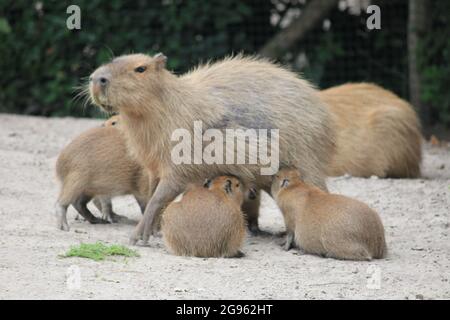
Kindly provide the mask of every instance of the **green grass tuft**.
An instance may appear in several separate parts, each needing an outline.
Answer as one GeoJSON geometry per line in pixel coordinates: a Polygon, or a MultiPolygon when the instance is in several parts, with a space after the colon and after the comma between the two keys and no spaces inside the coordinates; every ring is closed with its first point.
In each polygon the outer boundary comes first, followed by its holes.
{"type": "Polygon", "coordinates": [[[116,256],[135,257],[139,257],[139,255],[136,251],[121,245],[112,245],[108,246],[100,242],[98,242],[93,244],[83,243],[77,246],[72,246],[69,250],[63,257],[79,257],[91,259],[96,261],[100,261],[104,260],[108,256],[116,256]]]}

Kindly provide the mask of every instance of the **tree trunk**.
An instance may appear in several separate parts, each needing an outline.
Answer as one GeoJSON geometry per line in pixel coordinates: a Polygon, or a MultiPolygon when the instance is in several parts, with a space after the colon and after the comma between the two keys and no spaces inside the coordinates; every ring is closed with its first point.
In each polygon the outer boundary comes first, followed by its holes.
{"type": "Polygon", "coordinates": [[[427,14],[428,0],[410,0],[409,3],[408,30],[408,58],[409,80],[409,91],[410,101],[419,113],[424,123],[429,125],[430,119],[430,113],[428,107],[423,104],[421,100],[422,87],[421,86],[421,78],[418,63],[418,49],[419,43],[427,31],[427,14]]]}
{"type": "Polygon", "coordinates": [[[290,48],[297,43],[312,29],[325,18],[330,11],[337,6],[338,0],[310,0],[302,11],[301,15],[296,19],[286,28],[282,30],[277,34],[260,50],[259,54],[262,56],[274,59],[278,58],[284,54],[290,48]]]}

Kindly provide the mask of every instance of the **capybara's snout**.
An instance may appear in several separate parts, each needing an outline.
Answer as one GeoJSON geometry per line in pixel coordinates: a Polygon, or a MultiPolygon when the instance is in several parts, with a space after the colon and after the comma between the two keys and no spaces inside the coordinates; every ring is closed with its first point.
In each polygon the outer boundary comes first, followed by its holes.
{"type": "Polygon", "coordinates": [[[106,93],[107,95],[107,90],[110,85],[112,78],[111,74],[108,70],[106,66],[103,66],[94,71],[89,78],[89,89],[91,97],[94,103],[106,110],[106,111],[111,112],[112,110],[111,106],[108,103],[106,93]]]}

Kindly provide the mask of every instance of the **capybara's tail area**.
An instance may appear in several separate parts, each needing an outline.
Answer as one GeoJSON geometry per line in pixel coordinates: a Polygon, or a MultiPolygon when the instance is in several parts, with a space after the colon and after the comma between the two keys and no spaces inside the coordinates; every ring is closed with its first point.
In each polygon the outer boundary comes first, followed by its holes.
{"type": "Polygon", "coordinates": [[[324,250],[324,254],[326,257],[344,260],[366,261],[370,261],[373,257],[368,247],[364,242],[359,239],[351,237],[345,237],[344,235],[334,236],[330,236],[328,237],[322,237],[322,243],[324,250]]]}
{"type": "Polygon", "coordinates": [[[60,192],[57,201],[58,205],[67,206],[74,203],[82,194],[83,187],[77,179],[73,175],[69,173],[64,179],[60,181],[61,185],[60,188],[60,192]]]}
{"type": "Polygon", "coordinates": [[[385,170],[385,176],[392,178],[416,178],[420,176],[420,168],[422,157],[422,139],[420,123],[414,111],[411,107],[405,108],[401,108],[394,106],[390,109],[384,110],[382,114],[375,112],[372,116],[372,124],[377,137],[385,137],[379,143],[381,151],[384,155],[387,166],[385,170]]]}
{"type": "Polygon", "coordinates": [[[380,235],[377,239],[378,240],[374,243],[374,247],[372,250],[373,252],[372,257],[375,259],[382,259],[386,257],[387,255],[387,244],[386,244],[384,235],[380,235]]]}

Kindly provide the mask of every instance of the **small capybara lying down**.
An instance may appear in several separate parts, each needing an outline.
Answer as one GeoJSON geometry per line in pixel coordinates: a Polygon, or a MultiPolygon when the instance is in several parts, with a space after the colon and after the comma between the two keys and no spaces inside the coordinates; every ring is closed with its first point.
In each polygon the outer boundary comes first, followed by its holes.
{"type": "Polygon", "coordinates": [[[244,189],[241,183],[237,178],[229,176],[222,176],[211,180],[207,180],[203,186],[192,186],[184,193],[171,202],[163,214],[161,228],[164,240],[168,248],[173,254],[185,256],[208,257],[239,257],[243,255],[240,250],[246,235],[246,224],[241,208],[244,198],[244,189]]]}
{"type": "Polygon", "coordinates": [[[80,215],[91,223],[107,223],[106,218],[114,222],[119,218],[112,210],[111,201],[112,197],[129,194],[134,195],[142,211],[144,211],[154,186],[148,171],[143,169],[128,153],[123,135],[118,128],[111,126],[90,129],[80,135],[64,148],[58,158],[56,165],[56,172],[57,178],[61,184],[61,188],[56,207],[59,228],[63,230],[69,230],[66,215],[68,206],[73,205],[80,215]],[[103,215],[104,219],[96,218],[87,207],[87,203],[95,197],[94,203],[103,215]]]}
{"type": "Polygon", "coordinates": [[[421,150],[422,139],[420,122],[412,106],[393,93],[373,84],[362,83],[358,84],[347,84],[324,90],[319,93],[320,98],[325,102],[334,119],[337,137],[336,142],[336,152],[328,172],[332,176],[343,175],[347,173],[353,176],[364,177],[369,177],[373,175],[380,177],[405,178],[415,178],[420,176],[421,150]]]}
{"type": "MultiPolygon", "coordinates": [[[[261,170],[268,167],[260,161],[256,164],[220,163],[205,164],[189,163],[176,164],[171,158],[173,145],[172,134],[181,128],[194,135],[194,121],[201,121],[203,130],[216,129],[225,134],[225,129],[260,129],[279,130],[279,152],[272,153],[279,155],[279,165],[301,168],[306,181],[326,190],[325,175],[334,147],[334,132],[329,112],[317,95],[317,91],[307,82],[288,70],[264,60],[248,57],[237,56],[199,67],[183,75],[177,75],[166,69],[166,57],[161,54],[150,56],[142,54],[120,56],[100,67],[90,76],[89,88],[92,102],[109,112],[118,112],[130,150],[140,163],[146,166],[156,163],[159,182],[154,194],[146,208],[145,213],[130,239],[133,244],[140,240],[146,242],[156,229],[155,223],[163,208],[185,189],[188,183],[202,181],[209,177],[224,175],[238,176],[246,186],[254,184],[256,188],[270,190],[271,174],[262,174],[261,170]]],[[[257,227],[257,221],[249,221],[250,225],[257,227]]],[[[257,214],[246,213],[250,217],[257,217],[257,214]]],[[[251,205],[246,208],[258,208],[251,205]]]]}
{"type": "Polygon", "coordinates": [[[272,187],[272,194],[283,214],[287,231],[285,249],[289,250],[294,244],[305,252],[333,258],[351,260],[368,260],[385,257],[386,247],[383,225],[377,213],[361,202],[341,195],[329,194],[313,186],[308,185],[302,181],[299,171],[295,169],[283,169],[275,175],[272,187]]]}

